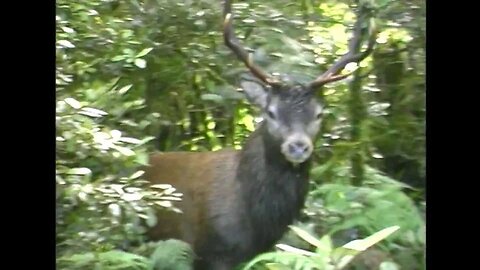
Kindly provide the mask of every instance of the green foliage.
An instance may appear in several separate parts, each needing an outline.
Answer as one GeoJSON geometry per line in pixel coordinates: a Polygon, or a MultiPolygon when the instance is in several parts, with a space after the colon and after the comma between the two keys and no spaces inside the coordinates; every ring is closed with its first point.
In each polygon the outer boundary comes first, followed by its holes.
{"type": "Polygon", "coordinates": [[[61,258],[57,260],[57,266],[61,269],[86,269],[123,270],[131,269],[132,270],[140,270],[149,269],[150,263],[147,258],[137,255],[125,252],[114,250],[98,253],[91,252],[82,254],[79,254],[61,258]]]}
{"type": "MultiPolygon", "coordinates": [[[[400,230],[394,235],[378,245],[383,249],[388,251],[392,254],[399,254],[413,251],[415,258],[409,258],[418,264],[422,264],[421,259],[425,246],[425,222],[421,212],[410,197],[403,190],[412,188],[393,179],[370,167],[366,168],[364,185],[360,187],[349,185],[349,166],[333,167],[333,178],[338,179],[336,183],[323,184],[313,189],[307,203],[306,214],[313,220],[318,219],[316,223],[322,225],[316,229],[331,235],[336,235],[339,241],[350,238],[353,231],[355,235],[368,235],[388,226],[399,226],[400,230]]],[[[327,172],[328,164],[315,169],[314,179],[319,182],[327,172]]]]}
{"type": "Polygon", "coordinates": [[[152,243],[148,250],[138,253],[145,253],[152,252],[150,256],[143,256],[132,253],[116,250],[112,250],[104,252],[90,252],[64,256],[57,259],[57,266],[61,269],[92,269],[119,270],[123,269],[154,270],[186,270],[193,269],[193,261],[194,255],[190,246],[183,241],[173,240],[161,241],[156,243],[152,243]]]}
{"type": "Polygon", "coordinates": [[[316,248],[313,252],[296,248],[283,244],[278,244],[277,248],[285,251],[277,251],[263,254],[258,256],[246,265],[243,269],[245,270],[252,269],[256,266],[263,265],[263,267],[256,267],[262,269],[316,269],[323,270],[344,269],[352,260],[356,256],[390,235],[398,230],[399,226],[392,226],[379,231],[364,239],[360,239],[352,241],[338,248],[334,248],[330,236],[326,235],[320,239],[297,227],[292,227],[292,230],[305,241],[316,248]]]}
{"type": "Polygon", "coordinates": [[[193,251],[191,247],[186,243],[178,240],[170,239],[170,240],[158,242],[155,250],[150,257],[152,263],[155,270],[189,270],[193,269],[193,263],[195,256],[193,251]]]}
{"type": "Polygon", "coordinates": [[[80,102],[72,98],[65,98],[57,103],[57,172],[56,176],[57,186],[57,243],[59,247],[58,252],[77,252],[94,249],[103,249],[119,245],[126,240],[133,241],[138,240],[142,232],[142,219],[150,226],[154,225],[156,221],[154,209],[159,207],[178,211],[171,202],[181,201],[181,194],[175,192],[172,186],[150,187],[145,186],[145,181],[140,180],[144,172],[137,167],[146,163],[146,149],[144,145],[150,138],[138,139],[123,135],[124,133],[108,126],[108,121],[101,121],[110,115],[104,111],[92,108],[87,101],[80,102]]]}
{"type": "MultiPolygon", "coordinates": [[[[146,226],[155,224],[154,208],[175,212],[175,202],[182,198],[171,186],[148,187],[142,180],[142,167],[147,161],[147,153],[155,149],[202,151],[233,147],[239,149],[258,121],[250,107],[236,90],[238,77],[247,70],[224,46],[221,36],[221,5],[217,0],[187,1],[166,0],[146,1],[117,1],[91,0],[78,2],[59,0],[57,4],[56,29],[56,74],[57,96],[56,128],[57,152],[57,260],[61,269],[131,269],[144,269],[144,260],[154,253],[155,244],[131,245],[144,242],[142,234],[146,226]],[[123,245],[130,253],[122,253],[113,249],[123,245]]],[[[424,253],[425,225],[417,204],[423,204],[422,190],[425,176],[425,94],[424,87],[425,65],[425,4],[421,1],[377,0],[375,13],[380,30],[374,54],[362,62],[361,98],[366,112],[359,126],[361,137],[352,141],[349,80],[326,85],[321,98],[327,105],[320,138],[315,152],[317,165],[312,172],[313,185],[302,224],[312,232],[328,236],[333,246],[347,242],[342,235],[353,231],[360,236],[370,235],[388,226],[399,225],[400,230],[377,245],[391,257],[382,260],[385,270],[395,262],[405,269],[418,269],[424,253]],[[365,168],[365,180],[361,187],[350,186],[352,168],[351,157],[356,154],[362,155],[365,168]],[[412,184],[415,188],[401,184],[393,179],[412,184]]],[[[353,1],[254,1],[234,1],[237,34],[246,46],[255,49],[253,59],[267,71],[288,74],[290,80],[307,82],[326,70],[347,49],[348,33],[355,19],[353,1]]],[[[281,256],[269,254],[287,265],[305,269],[320,264],[309,256],[283,250],[281,256]]],[[[306,251],[312,247],[309,241],[300,241],[299,245],[306,251]]],[[[285,269],[278,264],[270,264],[270,269],[285,269]]],[[[371,256],[367,251],[358,256],[371,256]]]]}

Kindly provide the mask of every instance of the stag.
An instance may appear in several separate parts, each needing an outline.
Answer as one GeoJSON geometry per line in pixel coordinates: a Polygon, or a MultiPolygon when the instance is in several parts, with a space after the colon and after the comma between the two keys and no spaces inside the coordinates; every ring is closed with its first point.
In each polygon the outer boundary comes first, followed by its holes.
{"type": "Polygon", "coordinates": [[[174,238],[183,240],[191,244],[197,257],[194,269],[229,270],[261,253],[270,249],[282,236],[298,216],[304,204],[308,188],[310,164],[315,140],[318,134],[322,119],[323,107],[315,98],[316,91],[326,84],[346,78],[349,74],[340,74],[348,63],[360,61],[371,53],[375,39],[371,36],[368,40],[366,50],[357,52],[362,40],[363,22],[367,17],[362,12],[354,26],[354,34],[349,43],[349,52],[343,56],[321,75],[307,84],[282,82],[269,74],[255,64],[250,53],[243,48],[235,34],[231,1],[224,1],[224,22],[223,26],[224,42],[260,82],[256,83],[247,81],[241,83],[247,99],[261,110],[264,120],[251,135],[240,150],[224,150],[212,152],[169,152],[152,154],[145,176],[152,184],[171,184],[183,193],[183,200],[178,206],[184,213],[158,213],[158,224],[149,231],[149,236],[154,240],[174,238]]]}

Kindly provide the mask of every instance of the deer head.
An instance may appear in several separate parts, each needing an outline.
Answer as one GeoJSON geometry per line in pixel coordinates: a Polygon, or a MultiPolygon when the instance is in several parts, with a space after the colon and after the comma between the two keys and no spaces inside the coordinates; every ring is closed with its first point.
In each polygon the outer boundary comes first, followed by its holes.
{"type": "Polygon", "coordinates": [[[347,78],[350,74],[339,74],[348,63],[361,61],[371,53],[375,42],[374,30],[370,29],[370,37],[365,51],[356,53],[361,45],[363,24],[368,15],[364,9],[360,12],[354,27],[354,36],[349,42],[349,52],[344,55],[326,71],[314,80],[306,84],[291,84],[281,81],[264,71],[253,62],[252,55],[243,48],[235,35],[233,27],[233,15],[230,0],[225,0],[224,7],[224,42],[246,66],[250,71],[260,82],[245,81],[241,83],[247,97],[251,103],[261,108],[270,140],[275,140],[280,146],[280,151],[289,162],[296,164],[304,162],[311,156],[313,149],[313,143],[320,128],[322,117],[323,108],[315,98],[315,92],[325,84],[347,78]]]}

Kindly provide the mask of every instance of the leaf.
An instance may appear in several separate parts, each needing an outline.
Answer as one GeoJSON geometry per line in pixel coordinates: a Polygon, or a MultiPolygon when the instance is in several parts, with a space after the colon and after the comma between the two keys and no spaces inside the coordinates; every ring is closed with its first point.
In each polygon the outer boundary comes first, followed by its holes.
{"type": "Polygon", "coordinates": [[[168,184],[157,184],[149,186],[152,188],[167,189],[172,188],[172,185],[168,184]]]}
{"type": "Polygon", "coordinates": [[[153,136],[149,136],[145,138],[140,141],[142,142],[137,145],[142,145],[152,140],[157,139],[153,136]]]}
{"type": "Polygon", "coordinates": [[[153,48],[146,48],[144,49],[139,53],[136,55],[137,58],[142,57],[149,53],[149,52],[153,50],[153,48]]]}
{"type": "Polygon", "coordinates": [[[150,211],[148,211],[148,218],[146,220],[147,226],[151,227],[155,226],[157,222],[157,218],[155,214],[150,211]]]}
{"type": "Polygon", "coordinates": [[[223,100],[223,97],[219,95],[215,94],[202,94],[201,97],[202,100],[207,100],[219,102],[223,100]]]}
{"type": "Polygon", "coordinates": [[[282,264],[278,263],[266,263],[265,266],[270,270],[290,270],[292,269],[282,264]]]}
{"type": "Polygon", "coordinates": [[[316,254],[312,252],[305,250],[297,248],[284,244],[277,244],[276,247],[284,251],[291,252],[289,253],[294,253],[307,256],[315,256],[316,254]]]}
{"type": "Polygon", "coordinates": [[[163,207],[168,208],[169,208],[173,206],[171,202],[169,201],[155,201],[155,205],[156,204],[163,207]]]}
{"type": "Polygon", "coordinates": [[[114,57],[111,59],[111,60],[115,62],[123,60],[127,57],[123,55],[118,55],[114,57]]]}
{"type": "Polygon", "coordinates": [[[389,261],[385,261],[381,263],[379,267],[379,270],[399,270],[400,268],[396,263],[389,261]]]}
{"type": "Polygon", "coordinates": [[[183,200],[182,199],[177,197],[167,196],[162,196],[161,199],[164,200],[179,201],[183,200]]]}
{"type": "Polygon", "coordinates": [[[171,194],[175,191],[177,190],[173,187],[171,187],[167,189],[164,191],[164,194],[170,195],[171,194]]]}
{"type": "Polygon", "coordinates": [[[318,239],[311,235],[307,232],[295,226],[290,226],[291,229],[300,237],[315,247],[324,246],[324,243],[320,242],[318,239]]]}
{"type": "Polygon", "coordinates": [[[248,24],[255,23],[255,20],[253,19],[245,19],[241,21],[248,24]]]}
{"type": "Polygon", "coordinates": [[[114,190],[119,194],[123,194],[125,193],[122,188],[123,188],[123,185],[114,184],[113,183],[110,187],[114,190]]]}
{"type": "Polygon", "coordinates": [[[136,162],[139,164],[144,165],[149,165],[149,162],[148,158],[149,158],[147,153],[140,153],[138,154],[137,155],[135,161],[136,162]]]}
{"type": "Polygon", "coordinates": [[[78,196],[80,200],[86,202],[87,200],[87,193],[86,193],[82,191],[78,193],[78,196]]]}
{"type": "Polygon", "coordinates": [[[74,33],[74,30],[72,28],[63,26],[61,28],[64,32],[69,33],[74,33]]]}
{"type": "Polygon", "coordinates": [[[142,199],[143,197],[144,196],[138,193],[125,193],[121,196],[121,200],[122,199],[129,202],[133,201],[137,201],[142,199]]]}
{"type": "Polygon", "coordinates": [[[127,85],[121,88],[118,92],[119,94],[123,94],[127,92],[127,91],[131,89],[132,85],[133,84],[128,84],[130,85],[127,85]]]}
{"type": "Polygon", "coordinates": [[[121,209],[119,205],[117,204],[110,204],[108,207],[110,211],[110,213],[114,216],[119,217],[121,214],[121,209]]]}
{"type": "Polygon", "coordinates": [[[112,130],[111,129],[110,134],[112,138],[112,139],[117,140],[121,138],[121,133],[122,135],[121,131],[117,130],[112,130]]]}
{"type": "Polygon", "coordinates": [[[116,150],[122,154],[126,156],[134,156],[135,154],[136,153],[132,150],[128,148],[119,146],[117,145],[112,145],[111,147],[116,150]]]}
{"type": "Polygon", "coordinates": [[[138,59],[135,59],[134,63],[137,67],[142,68],[142,69],[146,67],[146,62],[145,60],[141,58],[136,58],[138,59]]]}
{"type": "Polygon", "coordinates": [[[326,235],[322,237],[319,242],[319,245],[315,246],[317,247],[316,252],[318,254],[331,254],[333,247],[332,241],[330,236],[328,235],[326,235]]]}
{"type": "Polygon", "coordinates": [[[360,240],[355,240],[348,243],[343,246],[345,248],[354,250],[359,251],[363,251],[374,245],[380,241],[384,239],[396,231],[401,227],[397,226],[391,226],[371,235],[371,236],[368,237],[360,240]]]}
{"type": "Polygon", "coordinates": [[[129,177],[129,179],[135,179],[140,177],[146,172],[142,170],[140,170],[136,172],[129,177]]]}
{"type": "Polygon", "coordinates": [[[241,120],[240,118],[240,124],[241,122],[245,126],[248,131],[253,131],[255,130],[254,119],[250,114],[246,114],[241,120]]]}
{"type": "Polygon", "coordinates": [[[66,40],[59,40],[58,43],[59,44],[63,47],[68,48],[75,48],[75,47],[70,41],[66,40]]]}
{"type": "Polygon", "coordinates": [[[71,169],[66,172],[67,174],[80,175],[85,175],[90,174],[93,172],[88,168],[83,167],[81,168],[73,168],[71,169]]]}
{"type": "Polygon", "coordinates": [[[65,102],[73,108],[76,109],[80,109],[81,107],[81,103],[76,100],[72,98],[68,98],[64,99],[65,102]]]}
{"type": "Polygon", "coordinates": [[[120,141],[133,144],[140,144],[142,141],[135,138],[126,137],[122,137],[118,139],[120,140],[118,141],[120,141]]]}
{"type": "Polygon", "coordinates": [[[107,115],[108,115],[108,113],[104,111],[97,109],[89,107],[85,107],[78,113],[81,114],[93,117],[101,117],[107,115]]]}

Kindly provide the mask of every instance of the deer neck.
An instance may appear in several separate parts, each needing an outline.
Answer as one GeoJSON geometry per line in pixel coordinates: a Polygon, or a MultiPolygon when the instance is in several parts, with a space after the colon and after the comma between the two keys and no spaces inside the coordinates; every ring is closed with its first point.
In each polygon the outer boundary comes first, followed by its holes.
{"type": "Polygon", "coordinates": [[[308,188],[308,181],[310,165],[310,160],[298,165],[294,165],[286,160],[280,150],[280,144],[273,139],[269,134],[265,125],[261,124],[248,140],[241,153],[239,166],[237,172],[237,181],[241,181],[242,194],[247,207],[246,209],[249,213],[251,224],[258,233],[256,240],[258,240],[266,246],[271,245],[274,240],[283,234],[286,226],[292,223],[294,219],[298,217],[300,210],[303,206],[308,188]]]}

